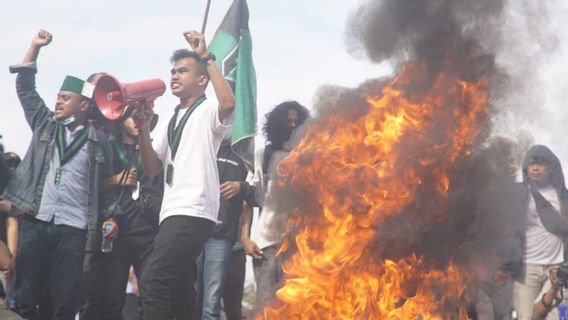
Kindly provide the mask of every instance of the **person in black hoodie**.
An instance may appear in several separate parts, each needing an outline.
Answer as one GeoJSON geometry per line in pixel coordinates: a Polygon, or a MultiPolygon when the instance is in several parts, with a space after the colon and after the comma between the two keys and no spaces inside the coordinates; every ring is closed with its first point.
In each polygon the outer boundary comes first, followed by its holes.
{"type": "Polygon", "coordinates": [[[237,240],[240,218],[244,208],[246,211],[249,207],[245,199],[249,193],[249,185],[246,181],[248,171],[243,161],[231,148],[231,141],[229,136],[223,142],[217,155],[217,164],[219,173],[221,198],[218,216],[219,223],[215,227],[211,236],[204,246],[203,250],[197,259],[197,266],[198,274],[197,279],[198,305],[201,315],[201,319],[219,319],[221,312],[221,300],[224,292],[225,282],[229,269],[233,246],[237,240]]]}
{"type": "Polygon", "coordinates": [[[535,145],[528,151],[523,164],[523,183],[526,189],[526,202],[525,211],[520,218],[525,230],[520,242],[522,247],[522,269],[514,284],[514,304],[519,320],[531,320],[533,305],[545,285],[549,280],[549,268],[565,262],[565,245],[564,240],[568,235],[568,191],[565,186],[564,175],[558,158],[550,149],[542,145],[535,145]]]}
{"type": "Polygon", "coordinates": [[[158,218],[163,192],[163,174],[152,177],[144,175],[141,165],[140,155],[137,146],[137,140],[140,132],[136,125],[140,106],[129,105],[125,110],[119,121],[110,128],[114,160],[114,175],[105,181],[103,188],[108,189],[103,195],[103,202],[109,203],[104,215],[105,223],[111,222],[116,224],[116,234],[111,235],[107,234],[102,235],[114,241],[112,252],[104,253],[99,250],[89,253],[85,261],[84,280],[84,300],[81,307],[80,320],[107,320],[122,319],[122,310],[125,303],[125,295],[129,274],[130,267],[134,266],[136,275],[140,275],[151,252],[154,239],[158,231],[158,218]],[[123,174],[128,171],[128,175],[123,174]]]}

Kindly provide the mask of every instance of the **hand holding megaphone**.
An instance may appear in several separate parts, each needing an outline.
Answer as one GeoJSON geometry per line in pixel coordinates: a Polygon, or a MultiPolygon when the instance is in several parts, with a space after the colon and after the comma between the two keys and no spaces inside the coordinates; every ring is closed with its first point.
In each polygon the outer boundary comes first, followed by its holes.
{"type": "Polygon", "coordinates": [[[147,130],[151,131],[153,127],[156,123],[158,116],[154,113],[153,109],[154,105],[154,100],[148,100],[147,102],[140,106],[136,113],[132,115],[136,123],[136,127],[142,131],[147,130]]]}
{"type": "Polygon", "coordinates": [[[112,76],[108,74],[104,74],[96,81],[93,97],[101,113],[109,120],[115,120],[121,117],[124,110],[129,104],[136,103],[141,104],[144,110],[149,110],[153,109],[154,101],[156,98],[163,95],[165,91],[165,83],[159,79],[152,79],[129,83],[122,83],[112,76]]]}

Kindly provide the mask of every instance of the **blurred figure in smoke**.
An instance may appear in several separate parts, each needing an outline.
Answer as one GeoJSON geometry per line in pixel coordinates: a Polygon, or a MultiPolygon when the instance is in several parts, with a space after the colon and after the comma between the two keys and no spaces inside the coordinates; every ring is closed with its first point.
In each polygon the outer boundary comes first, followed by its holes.
{"type": "Polygon", "coordinates": [[[525,188],[526,199],[524,209],[519,217],[523,223],[522,260],[522,271],[515,280],[514,287],[514,304],[520,320],[526,320],[531,319],[534,304],[545,284],[549,282],[549,268],[565,262],[565,249],[564,240],[568,235],[568,191],[565,186],[564,177],[559,160],[549,148],[541,145],[534,145],[528,152],[523,163],[523,181],[525,188]]]}
{"type": "Polygon", "coordinates": [[[257,294],[256,299],[256,306],[257,310],[273,297],[283,274],[280,258],[276,254],[283,236],[282,232],[275,232],[274,229],[280,226],[275,226],[276,217],[285,213],[276,211],[270,197],[274,185],[278,180],[276,170],[277,164],[288,155],[292,148],[289,140],[294,130],[308,119],[310,112],[296,101],[288,101],[280,104],[267,114],[263,130],[267,140],[267,144],[265,148],[258,151],[255,156],[255,171],[253,179],[255,190],[255,202],[260,208],[258,225],[250,238],[250,227],[252,219],[252,212],[244,212],[241,227],[241,241],[245,249],[245,252],[253,257],[253,265],[255,276],[257,294]]]}
{"type": "Polygon", "coordinates": [[[512,277],[519,273],[518,267],[521,253],[519,246],[522,231],[518,222],[518,212],[522,210],[523,196],[524,192],[522,186],[515,182],[518,166],[516,146],[513,142],[504,138],[499,137],[492,139],[488,147],[481,150],[473,160],[473,166],[471,170],[468,193],[472,194],[474,198],[473,221],[468,229],[468,233],[471,240],[468,248],[469,264],[477,275],[476,288],[478,301],[474,304],[478,319],[492,319],[501,320],[512,312],[512,277]]]}

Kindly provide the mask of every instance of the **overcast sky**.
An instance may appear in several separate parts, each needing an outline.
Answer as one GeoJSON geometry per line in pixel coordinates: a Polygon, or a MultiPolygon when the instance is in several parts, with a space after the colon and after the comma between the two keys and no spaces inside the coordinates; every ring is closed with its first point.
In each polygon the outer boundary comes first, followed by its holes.
{"type": "MultiPolygon", "coordinates": [[[[3,48],[0,52],[0,64],[4,71],[0,73],[0,93],[3,113],[0,119],[0,131],[3,135],[6,149],[24,153],[30,140],[31,133],[25,122],[14,88],[14,76],[8,73],[8,66],[21,61],[34,34],[42,27],[53,34],[53,42],[40,52],[37,88],[49,107],[53,107],[56,94],[63,78],[68,74],[84,78],[94,72],[103,71],[114,74],[122,83],[157,77],[168,83],[170,67],[169,58],[174,49],[187,47],[181,32],[201,27],[206,1],[116,1],[105,0],[88,2],[64,0],[46,1],[23,0],[10,3],[11,9],[0,12],[0,36],[3,40],[3,48]]],[[[385,74],[388,69],[348,55],[343,35],[348,15],[354,8],[352,1],[249,0],[250,14],[250,25],[253,41],[253,57],[257,73],[259,125],[265,112],[284,99],[295,99],[310,108],[314,91],[322,84],[329,83],[353,87],[363,80],[385,74]]],[[[205,36],[210,40],[232,0],[213,0],[205,36]]],[[[175,107],[177,100],[172,96],[168,85],[167,93],[156,101],[156,112],[164,114],[175,107]]]]}
{"type": "MultiPolygon", "coordinates": [[[[24,154],[31,136],[15,93],[13,75],[8,74],[8,66],[21,61],[34,34],[42,27],[54,35],[54,41],[40,53],[37,88],[49,107],[53,107],[56,94],[63,78],[68,74],[85,77],[94,72],[103,71],[113,74],[121,81],[128,82],[157,77],[168,82],[170,65],[169,58],[172,50],[187,46],[181,34],[183,30],[200,29],[206,0],[180,1],[176,0],[160,1],[107,0],[89,1],[53,0],[49,1],[20,0],[13,1],[0,12],[0,36],[3,42],[0,55],[0,86],[1,106],[0,129],[6,148],[24,154]]],[[[257,70],[258,90],[259,126],[265,112],[284,99],[296,99],[309,108],[318,86],[332,84],[353,87],[367,79],[388,74],[390,70],[387,64],[373,65],[363,56],[355,57],[347,53],[346,23],[359,1],[337,0],[249,0],[254,62],[257,70]]],[[[510,1],[503,29],[503,50],[497,61],[515,76],[519,90],[510,97],[507,113],[496,120],[498,133],[513,137],[524,136],[535,142],[550,145],[561,157],[563,163],[567,163],[568,151],[565,140],[568,135],[566,102],[568,63],[568,2],[564,0],[537,1],[529,0],[510,1]]],[[[210,40],[232,0],[213,0],[206,37],[210,40]]],[[[168,89],[165,95],[156,101],[156,111],[163,114],[173,108],[177,102],[168,89]]]]}

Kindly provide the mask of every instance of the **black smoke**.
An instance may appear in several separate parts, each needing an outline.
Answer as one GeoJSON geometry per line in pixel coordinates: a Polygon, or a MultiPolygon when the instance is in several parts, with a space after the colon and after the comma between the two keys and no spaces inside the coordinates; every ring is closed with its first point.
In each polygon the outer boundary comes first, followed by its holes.
{"type": "MultiPolygon", "coordinates": [[[[388,61],[399,71],[407,64],[426,65],[428,71],[425,76],[398,85],[409,96],[418,96],[431,89],[432,83],[440,73],[448,73],[470,83],[486,79],[489,84],[490,99],[489,114],[473,123],[481,133],[470,148],[471,152],[459,155],[451,170],[447,203],[442,206],[446,212],[438,212],[441,208],[427,182],[417,192],[415,201],[401,213],[375,223],[376,239],[369,245],[369,254],[375,255],[378,264],[385,259],[393,260],[415,254],[438,262],[441,269],[449,261],[457,262],[464,269],[472,271],[498,270],[514,275],[518,272],[521,232],[518,216],[523,210],[523,187],[514,181],[515,171],[508,168],[509,160],[518,161],[522,152],[514,141],[503,139],[491,139],[491,114],[498,109],[493,102],[508,91],[510,81],[506,73],[494,61],[500,49],[501,29],[506,0],[368,0],[362,2],[352,15],[347,28],[347,42],[352,53],[362,52],[371,60],[377,63],[388,61]]],[[[354,89],[329,86],[320,89],[315,101],[316,117],[312,123],[325,121],[326,115],[342,112],[354,119],[364,116],[369,108],[365,96],[376,95],[392,78],[369,79],[354,89]]],[[[289,180],[274,189],[270,197],[281,213],[276,224],[277,233],[283,232],[287,214],[301,207],[302,214],[319,216],[318,201],[309,190],[295,190],[289,180]]],[[[292,240],[285,256],[294,253],[294,236],[303,229],[301,224],[288,228],[287,239],[292,240]]],[[[408,141],[399,141],[397,152],[416,154],[416,145],[408,141]]],[[[423,134],[436,139],[443,136],[444,126],[430,126],[423,134]]],[[[309,152],[299,158],[301,162],[326,161],[309,152]]],[[[381,181],[361,181],[362,187],[370,185],[381,186],[381,181]]],[[[293,141],[298,144],[302,135],[295,134],[293,141]]],[[[355,215],[366,208],[354,208],[355,215]]],[[[354,179],[359,178],[358,173],[352,172],[354,179]]],[[[345,201],[357,203],[357,199],[349,199],[345,201]]],[[[432,175],[426,175],[427,179],[433,179],[432,175]]],[[[345,194],[337,194],[339,200],[345,194]]]]}

